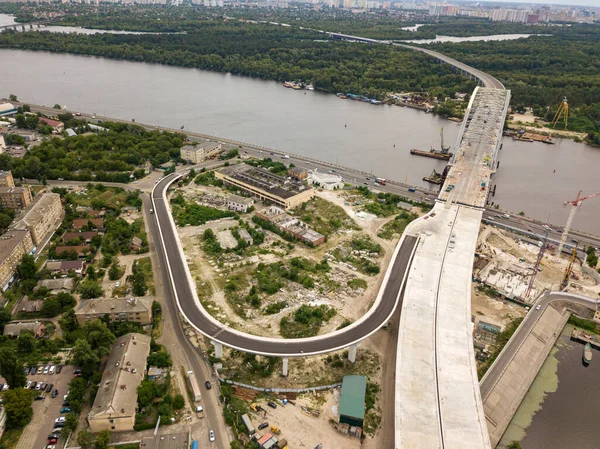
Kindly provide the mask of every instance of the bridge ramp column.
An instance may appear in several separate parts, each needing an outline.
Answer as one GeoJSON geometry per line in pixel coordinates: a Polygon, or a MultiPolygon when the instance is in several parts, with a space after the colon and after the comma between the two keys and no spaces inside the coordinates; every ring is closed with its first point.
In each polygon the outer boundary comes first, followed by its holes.
{"type": "Polygon", "coordinates": [[[222,344],[215,341],[211,341],[212,345],[214,346],[215,352],[215,357],[219,359],[222,358],[223,354],[223,346],[222,344]]]}
{"type": "Polygon", "coordinates": [[[356,359],[356,355],[358,347],[358,343],[356,343],[348,348],[348,360],[352,363],[354,363],[356,359]]]}
{"type": "Polygon", "coordinates": [[[288,361],[289,361],[288,357],[284,357],[283,360],[282,375],[283,377],[287,377],[288,375],[288,361]]]}

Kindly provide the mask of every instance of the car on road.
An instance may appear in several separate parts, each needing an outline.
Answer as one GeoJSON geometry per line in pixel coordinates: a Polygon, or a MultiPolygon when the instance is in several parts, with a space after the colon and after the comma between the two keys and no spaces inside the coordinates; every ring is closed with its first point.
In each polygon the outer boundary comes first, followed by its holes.
{"type": "Polygon", "coordinates": [[[370,178],[368,177],[365,178],[366,180],[370,180],[370,178]]]}
{"type": "Polygon", "coordinates": [[[45,389],[45,390],[47,393],[51,392],[54,386],[54,384],[48,384],[45,389]]]}
{"type": "Polygon", "coordinates": [[[215,434],[213,430],[210,430],[209,433],[209,441],[214,442],[216,438],[215,439],[215,434]]]}
{"type": "Polygon", "coordinates": [[[540,310],[541,309],[541,305],[538,304],[535,308],[536,310],[540,310]]]}
{"type": "Polygon", "coordinates": [[[365,185],[366,185],[370,184],[367,182],[362,183],[365,185]]]}
{"type": "Polygon", "coordinates": [[[315,445],[315,449],[322,449],[322,443],[319,443],[316,447],[315,445]]]}
{"type": "Polygon", "coordinates": [[[275,402],[270,401],[266,404],[270,407],[274,409],[278,408],[277,407],[277,404],[273,403],[275,402]]]}
{"type": "Polygon", "coordinates": [[[55,398],[59,393],[57,389],[54,389],[54,390],[51,395],[52,398],[55,398]]]}
{"type": "Polygon", "coordinates": [[[211,382],[207,380],[205,383],[206,390],[207,389],[209,390],[212,389],[212,387],[211,382]]]}
{"type": "Polygon", "coordinates": [[[258,426],[258,430],[261,430],[269,426],[268,422],[265,422],[263,423],[258,426]]]}
{"type": "Polygon", "coordinates": [[[60,409],[60,413],[70,413],[71,411],[72,410],[68,407],[64,407],[60,409]]]}

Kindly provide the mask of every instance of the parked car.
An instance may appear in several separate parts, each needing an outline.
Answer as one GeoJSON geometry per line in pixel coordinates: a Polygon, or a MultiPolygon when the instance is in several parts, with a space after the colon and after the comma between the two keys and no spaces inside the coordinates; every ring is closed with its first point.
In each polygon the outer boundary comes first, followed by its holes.
{"type": "Polygon", "coordinates": [[[42,385],[42,382],[37,382],[36,386],[35,387],[36,390],[40,390],[42,385]]]}
{"type": "Polygon", "coordinates": [[[4,384],[0,383],[0,391],[2,391],[4,384]]]}
{"type": "Polygon", "coordinates": [[[39,382],[33,381],[31,384],[30,388],[32,389],[36,389],[36,387],[38,383],[39,382]]]}
{"type": "Polygon", "coordinates": [[[54,386],[54,384],[48,384],[45,389],[45,390],[47,393],[51,392],[54,386]]]}
{"type": "Polygon", "coordinates": [[[50,366],[49,370],[49,374],[52,375],[55,373],[56,367],[57,366],[54,365],[50,366]]]}
{"type": "Polygon", "coordinates": [[[26,389],[30,389],[32,384],[32,381],[28,381],[25,387],[26,389]]]}
{"type": "Polygon", "coordinates": [[[207,380],[206,382],[205,380],[205,385],[206,389],[210,390],[212,387],[211,382],[207,380]]]}
{"type": "Polygon", "coordinates": [[[214,442],[216,438],[215,439],[215,434],[213,430],[210,430],[209,433],[209,441],[214,442]]]}
{"type": "Polygon", "coordinates": [[[46,383],[42,383],[38,386],[40,386],[40,391],[45,391],[45,390],[47,386],[47,384],[46,383]]]}
{"type": "Polygon", "coordinates": [[[54,438],[50,439],[48,441],[49,444],[56,444],[58,441],[58,439],[54,438]]]}
{"type": "Polygon", "coordinates": [[[31,367],[30,375],[31,373],[31,375],[35,375],[37,372],[38,368],[35,366],[33,367],[31,367]]]}
{"type": "Polygon", "coordinates": [[[66,423],[64,422],[56,422],[54,426],[56,428],[60,428],[65,427],[66,423]]]}
{"type": "Polygon", "coordinates": [[[36,401],[44,400],[45,398],[44,396],[40,395],[37,396],[33,399],[36,401]]]}
{"type": "Polygon", "coordinates": [[[278,408],[277,407],[277,404],[276,404],[273,402],[270,401],[266,404],[270,407],[274,409],[278,408]]]}
{"type": "Polygon", "coordinates": [[[64,400],[62,403],[62,406],[68,406],[70,405],[68,401],[64,400]]]}
{"type": "Polygon", "coordinates": [[[56,433],[51,433],[53,434],[48,435],[48,440],[57,439],[61,438],[60,437],[60,435],[56,433]]]}
{"type": "Polygon", "coordinates": [[[49,445],[45,446],[45,449],[54,449],[57,447],[54,445],[49,445]]]}
{"type": "Polygon", "coordinates": [[[25,372],[25,375],[29,375],[31,371],[31,368],[30,367],[26,367],[24,368],[25,372]]]}
{"type": "Polygon", "coordinates": [[[263,423],[258,426],[258,430],[261,430],[268,427],[269,426],[268,422],[265,422],[263,423]]]}
{"type": "Polygon", "coordinates": [[[51,397],[54,398],[59,394],[58,390],[56,389],[55,388],[52,392],[51,397]]]}
{"type": "Polygon", "coordinates": [[[63,366],[64,365],[58,365],[56,368],[56,373],[59,374],[61,373],[63,366]]]}
{"type": "Polygon", "coordinates": [[[49,366],[45,366],[43,369],[43,373],[44,375],[48,374],[49,370],[49,366]]]}
{"type": "Polygon", "coordinates": [[[9,389],[9,384],[7,383],[3,385],[2,390],[3,391],[5,391],[9,389]]]}
{"type": "Polygon", "coordinates": [[[55,423],[64,422],[66,421],[66,418],[64,417],[60,417],[55,419],[55,423]]]}
{"type": "Polygon", "coordinates": [[[57,428],[59,429],[55,429],[52,433],[55,435],[59,435],[59,437],[62,433],[62,429],[61,428],[57,428]]]}
{"type": "Polygon", "coordinates": [[[68,407],[64,407],[60,409],[60,413],[70,413],[71,411],[72,410],[68,407]]]}
{"type": "Polygon", "coordinates": [[[75,369],[73,372],[73,374],[81,374],[81,370],[79,369],[75,369]]]}

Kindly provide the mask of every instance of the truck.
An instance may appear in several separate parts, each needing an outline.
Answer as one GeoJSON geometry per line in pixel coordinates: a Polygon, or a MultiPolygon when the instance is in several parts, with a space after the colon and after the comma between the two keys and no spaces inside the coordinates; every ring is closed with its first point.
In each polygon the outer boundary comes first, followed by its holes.
{"type": "Polygon", "coordinates": [[[248,415],[247,414],[243,414],[242,417],[242,419],[245,425],[248,430],[248,436],[250,436],[251,437],[256,431],[248,415]]]}
{"type": "Polygon", "coordinates": [[[375,182],[376,182],[381,185],[384,186],[386,185],[386,179],[384,178],[377,177],[376,179],[375,177],[375,182]]]}
{"type": "Polygon", "coordinates": [[[187,372],[187,378],[188,384],[190,388],[194,402],[197,402],[201,400],[201,391],[195,375],[191,370],[187,372]]]}
{"type": "Polygon", "coordinates": [[[204,418],[204,416],[203,407],[201,405],[197,405],[195,408],[196,413],[199,419],[200,418],[204,418]]]}

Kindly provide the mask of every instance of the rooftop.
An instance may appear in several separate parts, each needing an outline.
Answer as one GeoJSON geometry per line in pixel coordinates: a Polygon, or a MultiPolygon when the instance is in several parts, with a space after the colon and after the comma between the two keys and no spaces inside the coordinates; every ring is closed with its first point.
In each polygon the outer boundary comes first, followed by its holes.
{"type": "Polygon", "coordinates": [[[125,312],[145,312],[151,310],[153,298],[149,297],[135,297],[133,298],[106,298],[86,300],[82,300],[76,311],[77,315],[86,314],[103,314],[125,312]]]}
{"type": "Polygon", "coordinates": [[[74,286],[74,278],[60,278],[58,279],[46,279],[38,281],[37,287],[44,287],[50,290],[72,290],[74,286]]]}
{"type": "Polygon", "coordinates": [[[67,242],[75,240],[80,238],[84,240],[90,240],[97,235],[98,235],[98,231],[88,231],[86,232],[67,232],[63,235],[62,240],[63,242],[67,242]]]}
{"type": "Polygon", "coordinates": [[[24,239],[29,234],[29,230],[10,230],[5,234],[0,237],[0,263],[2,263],[12,252],[24,239]]]}
{"type": "Polygon", "coordinates": [[[297,180],[292,180],[276,175],[269,171],[259,167],[254,167],[243,163],[241,164],[225,167],[219,170],[220,173],[244,183],[251,185],[264,191],[284,199],[290,198],[303,191],[309,189],[297,180]]]}
{"type": "Polygon", "coordinates": [[[47,269],[52,271],[65,270],[82,270],[84,266],[84,261],[80,260],[67,260],[65,261],[51,261],[47,262],[46,267],[47,269]]]}
{"type": "Polygon", "coordinates": [[[27,187],[17,186],[10,187],[6,186],[0,186],[0,194],[11,193],[20,194],[28,190],[28,188],[27,187]]]}
{"type": "Polygon", "coordinates": [[[239,196],[237,195],[232,195],[228,197],[228,202],[233,202],[239,204],[248,204],[253,203],[254,200],[252,198],[239,196]]]}
{"type": "Polygon", "coordinates": [[[181,432],[179,433],[174,433],[143,437],[141,445],[144,449],[187,449],[190,443],[191,439],[189,432],[181,432]]]}
{"type": "Polygon", "coordinates": [[[13,226],[16,228],[22,228],[36,225],[38,223],[45,217],[49,209],[57,200],[60,202],[60,195],[57,193],[43,193],[40,197],[22,219],[13,226]]]}
{"type": "Polygon", "coordinates": [[[130,333],[116,339],[102,376],[101,382],[93,406],[87,418],[91,420],[97,417],[102,418],[106,415],[114,417],[126,417],[135,415],[137,404],[137,388],[142,382],[146,369],[146,361],[149,354],[151,337],[135,333],[130,333]]]}
{"type": "Polygon", "coordinates": [[[37,335],[42,327],[42,322],[18,322],[16,323],[9,323],[5,325],[3,334],[7,336],[18,337],[22,330],[28,330],[32,332],[37,335]]]}
{"type": "Polygon", "coordinates": [[[43,117],[39,117],[39,122],[41,122],[46,124],[49,126],[53,127],[64,126],[63,122],[43,117]]]}
{"type": "Polygon", "coordinates": [[[365,414],[366,376],[351,375],[349,376],[344,376],[342,386],[340,397],[340,415],[363,419],[365,414]]]}

